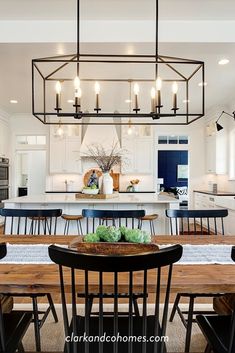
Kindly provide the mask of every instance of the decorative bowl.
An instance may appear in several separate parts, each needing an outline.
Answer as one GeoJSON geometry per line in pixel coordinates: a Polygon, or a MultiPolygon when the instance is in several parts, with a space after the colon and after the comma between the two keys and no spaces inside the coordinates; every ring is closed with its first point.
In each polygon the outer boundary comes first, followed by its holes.
{"type": "Polygon", "coordinates": [[[95,195],[99,193],[99,189],[83,189],[82,192],[84,194],[95,195]]]}

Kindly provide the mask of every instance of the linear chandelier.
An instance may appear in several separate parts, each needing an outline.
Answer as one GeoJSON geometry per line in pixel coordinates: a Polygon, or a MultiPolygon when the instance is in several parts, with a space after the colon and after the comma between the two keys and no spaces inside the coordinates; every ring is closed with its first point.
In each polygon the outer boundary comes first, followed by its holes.
{"type": "Polygon", "coordinates": [[[205,106],[205,70],[203,61],[167,56],[159,54],[158,28],[159,24],[158,17],[159,12],[157,0],[156,5],[154,54],[148,55],[137,54],[135,55],[82,53],[80,49],[80,1],[77,0],[77,50],[75,54],[62,55],[37,59],[32,59],[32,114],[44,124],[65,125],[77,124],[82,125],[130,125],[130,121],[134,125],[187,125],[204,116],[205,106]],[[132,88],[131,97],[128,92],[130,84],[132,88]]]}

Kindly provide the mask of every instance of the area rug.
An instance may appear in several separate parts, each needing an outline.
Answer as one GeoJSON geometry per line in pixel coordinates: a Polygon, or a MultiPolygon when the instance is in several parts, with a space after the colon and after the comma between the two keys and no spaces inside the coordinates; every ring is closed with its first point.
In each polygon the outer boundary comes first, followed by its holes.
{"type": "MultiPolygon", "coordinates": [[[[62,352],[64,343],[64,336],[62,316],[61,306],[56,304],[57,315],[58,313],[59,322],[55,324],[51,315],[50,315],[44,325],[41,331],[42,351],[50,352],[62,352]]],[[[168,320],[167,336],[169,336],[169,340],[167,344],[167,352],[184,352],[185,333],[185,329],[177,314],[174,320],[171,324],[168,320]]],[[[192,336],[190,352],[204,352],[206,344],[205,340],[197,324],[193,324],[192,336]]],[[[35,351],[34,331],[32,323],[29,329],[27,332],[23,341],[24,347],[26,351],[35,351]]],[[[211,306],[199,304],[201,305],[196,306],[196,309],[210,310],[211,306]]],[[[18,304],[16,309],[30,308],[29,304],[18,304]]],[[[111,309],[111,305],[107,305],[107,310],[111,309]]],[[[126,307],[124,304],[123,309],[124,311],[126,307]]],[[[39,307],[43,309],[43,304],[39,307]]],[[[81,307],[77,310],[81,312],[81,307]]]]}

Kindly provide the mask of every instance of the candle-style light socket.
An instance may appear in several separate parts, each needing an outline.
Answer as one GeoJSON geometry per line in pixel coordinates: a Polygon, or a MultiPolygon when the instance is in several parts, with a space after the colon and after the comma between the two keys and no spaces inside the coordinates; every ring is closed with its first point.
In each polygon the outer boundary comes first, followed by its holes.
{"type": "Polygon", "coordinates": [[[162,108],[163,106],[161,103],[161,91],[159,90],[157,90],[156,101],[156,108],[162,108]]]}
{"type": "Polygon", "coordinates": [[[176,115],[176,111],[180,109],[177,107],[177,93],[174,93],[173,96],[173,105],[172,112],[173,110],[176,115]]]}
{"type": "Polygon", "coordinates": [[[138,103],[138,94],[135,94],[135,102],[134,106],[133,111],[136,112],[136,115],[140,110],[138,103]]]}
{"type": "Polygon", "coordinates": [[[100,110],[101,112],[101,108],[99,106],[99,93],[96,93],[96,102],[95,106],[94,111],[96,111],[97,114],[100,110]]]}
{"type": "Polygon", "coordinates": [[[58,112],[62,110],[61,107],[61,94],[60,93],[56,93],[56,107],[53,109],[56,110],[58,112]]]}

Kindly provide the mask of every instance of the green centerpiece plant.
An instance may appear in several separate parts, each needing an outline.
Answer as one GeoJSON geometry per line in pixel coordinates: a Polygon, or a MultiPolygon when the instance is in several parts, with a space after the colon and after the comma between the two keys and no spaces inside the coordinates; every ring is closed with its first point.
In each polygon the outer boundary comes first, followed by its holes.
{"type": "Polygon", "coordinates": [[[137,229],[129,229],[123,226],[119,227],[111,226],[107,226],[101,225],[96,228],[96,233],[90,233],[85,236],[83,240],[86,242],[119,242],[142,243],[150,243],[151,241],[151,235],[147,232],[143,230],[137,229]]]}

